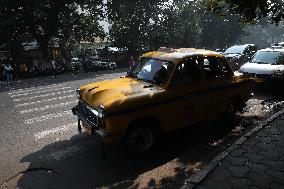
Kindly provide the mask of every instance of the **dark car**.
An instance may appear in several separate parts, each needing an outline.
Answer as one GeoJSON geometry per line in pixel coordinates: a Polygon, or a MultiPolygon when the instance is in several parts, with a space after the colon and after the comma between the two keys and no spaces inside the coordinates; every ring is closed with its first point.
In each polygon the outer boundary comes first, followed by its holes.
{"type": "Polygon", "coordinates": [[[230,63],[233,70],[236,71],[245,63],[250,60],[252,56],[256,53],[259,48],[257,47],[253,44],[246,44],[244,45],[237,45],[229,47],[223,54],[229,62],[230,63]]]}

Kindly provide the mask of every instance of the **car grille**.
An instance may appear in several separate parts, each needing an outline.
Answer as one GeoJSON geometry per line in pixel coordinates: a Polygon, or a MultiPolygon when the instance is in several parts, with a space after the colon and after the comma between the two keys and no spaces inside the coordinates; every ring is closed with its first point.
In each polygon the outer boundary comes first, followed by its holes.
{"type": "Polygon", "coordinates": [[[95,124],[97,124],[97,116],[87,107],[86,103],[80,100],[78,105],[78,109],[80,113],[81,113],[90,121],[95,124]]]}

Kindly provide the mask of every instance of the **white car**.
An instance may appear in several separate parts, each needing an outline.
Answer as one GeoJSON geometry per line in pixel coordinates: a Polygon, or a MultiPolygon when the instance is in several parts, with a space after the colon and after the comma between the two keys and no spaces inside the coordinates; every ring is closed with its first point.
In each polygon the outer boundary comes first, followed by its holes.
{"type": "Polygon", "coordinates": [[[267,80],[268,79],[284,79],[284,48],[269,48],[265,49],[262,49],[258,51],[257,52],[253,57],[250,62],[247,63],[242,66],[241,67],[239,71],[245,75],[250,75],[259,78],[263,81],[267,80]]]}

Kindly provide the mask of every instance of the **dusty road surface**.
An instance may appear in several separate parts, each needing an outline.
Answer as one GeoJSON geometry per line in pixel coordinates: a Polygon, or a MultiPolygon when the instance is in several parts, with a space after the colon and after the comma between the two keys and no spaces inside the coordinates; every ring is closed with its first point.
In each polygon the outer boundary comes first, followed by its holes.
{"type": "Polygon", "coordinates": [[[103,144],[107,157],[102,156],[100,143],[95,138],[84,133],[78,134],[76,125],[77,121],[76,117],[72,115],[70,110],[77,102],[75,91],[80,85],[95,81],[110,79],[125,75],[125,72],[114,71],[113,73],[98,72],[75,75],[64,75],[57,78],[41,78],[24,80],[15,82],[10,89],[1,87],[0,96],[1,121],[0,126],[0,188],[40,189],[105,188],[176,188],[183,185],[188,177],[244,133],[253,128],[256,123],[270,116],[281,107],[283,103],[281,95],[275,95],[278,93],[264,93],[265,90],[257,90],[254,97],[248,101],[245,111],[239,114],[235,122],[226,123],[221,120],[210,121],[206,123],[202,123],[166,135],[159,139],[159,143],[152,154],[139,157],[131,157],[125,154],[123,147],[119,144],[103,144]]]}

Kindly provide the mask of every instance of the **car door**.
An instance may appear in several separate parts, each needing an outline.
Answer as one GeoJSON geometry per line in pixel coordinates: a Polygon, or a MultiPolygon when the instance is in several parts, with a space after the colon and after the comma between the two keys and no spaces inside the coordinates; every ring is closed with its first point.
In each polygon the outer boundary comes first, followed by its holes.
{"type": "Polygon", "coordinates": [[[203,61],[204,83],[207,83],[203,86],[206,86],[206,90],[202,91],[207,103],[206,108],[204,108],[204,112],[205,116],[209,118],[214,117],[226,111],[227,105],[232,95],[232,91],[234,87],[233,80],[233,74],[232,70],[226,60],[222,58],[216,57],[207,57],[200,61],[203,61]]]}
{"type": "Polygon", "coordinates": [[[199,94],[206,89],[205,88],[201,69],[196,58],[191,58],[184,61],[178,65],[173,75],[170,86],[170,94],[176,101],[172,103],[171,108],[174,112],[174,118],[168,119],[168,124],[171,127],[166,130],[171,130],[176,128],[186,126],[198,122],[202,117],[202,113],[205,107],[206,107],[206,103],[204,103],[205,97],[199,94]]]}

